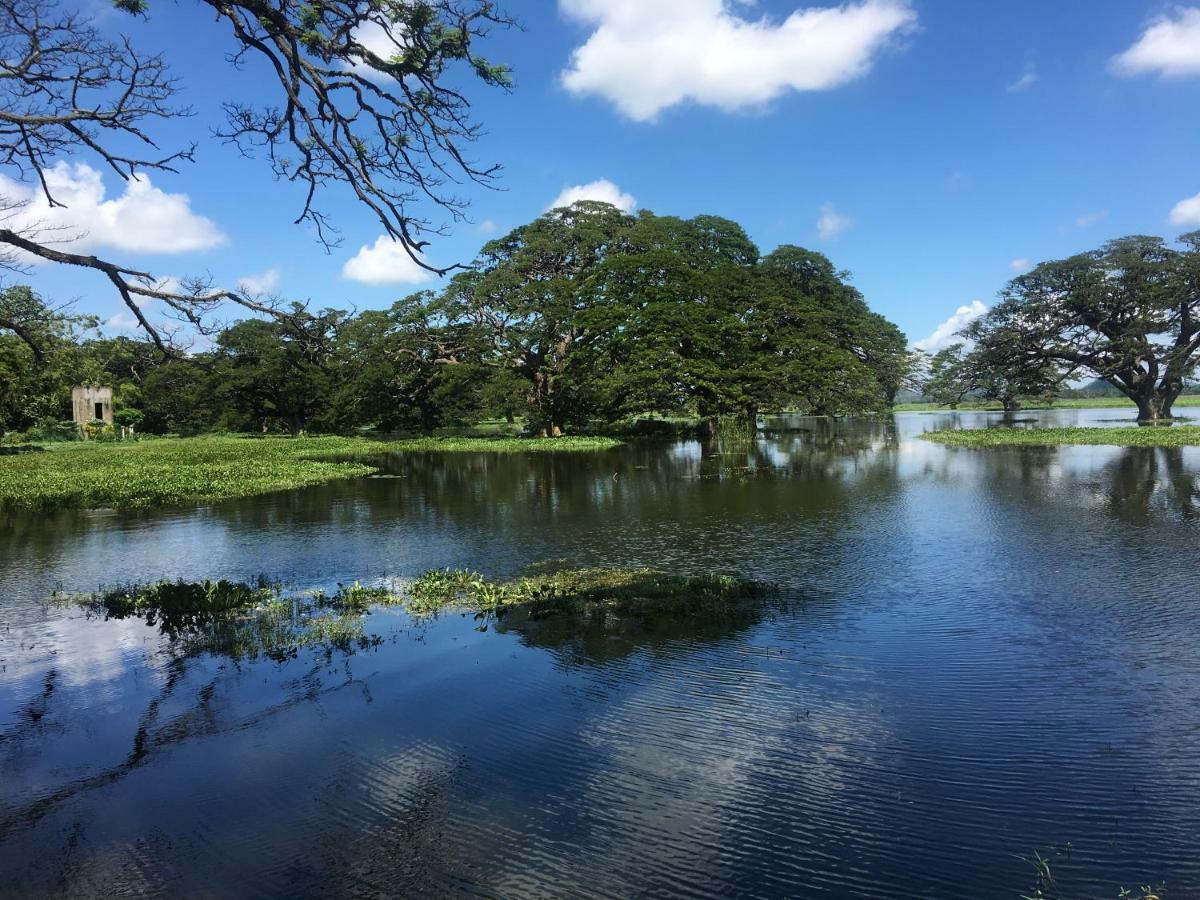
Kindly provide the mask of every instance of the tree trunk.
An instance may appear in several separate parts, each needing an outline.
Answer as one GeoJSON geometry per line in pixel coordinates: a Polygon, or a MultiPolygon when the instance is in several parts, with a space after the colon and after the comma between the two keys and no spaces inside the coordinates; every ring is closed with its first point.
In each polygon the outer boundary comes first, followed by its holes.
{"type": "Polygon", "coordinates": [[[1174,392],[1157,389],[1134,398],[1138,408],[1138,422],[1144,424],[1153,424],[1165,421],[1169,421],[1173,418],[1172,407],[1176,396],[1174,392]]]}

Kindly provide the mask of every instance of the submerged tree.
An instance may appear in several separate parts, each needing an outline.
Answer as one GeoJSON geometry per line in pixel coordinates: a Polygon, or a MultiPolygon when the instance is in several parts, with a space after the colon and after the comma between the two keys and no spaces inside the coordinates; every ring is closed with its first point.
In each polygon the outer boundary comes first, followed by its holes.
{"type": "MultiPolygon", "coordinates": [[[[476,54],[475,45],[491,25],[508,23],[489,0],[206,0],[193,0],[227,28],[235,70],[249,69],[277,94],[274,102],[260,108],[235,99],[224,104],[225,121],[214,136],[265,157],[277,178],[302,186],[304,199],[296,221],[309,223],[326,247],[336,242],[336,228],[322,205],[331,188],[349,193],[418,264],[430,268],[420,252],[439,227],[419,216],[414,207],[430,203],[458,219],[464,206],[448,186],[460,180],[490,181],[498,169],[471,163],[465,148],[479,132],[452,68],[465,68],[486,85],[508,86],[508,71],[476,54]]],[[[132,39],[109,40],[86,18],[49,0],[0,0],[0,165],[35,183],[50,209],[66,205],[46,175],[56,159],[68,155],[96,161],[127,181],[147,172],[171,172],[193,159],[194,145],[161,150],[154,132],[190,112],[176,104],[180,91],[164,56],[139,52],[132,39]]],[[[29,222],[16,198],[0,198],[0,209],[7,213],[0,235],[8,266],[20,266],[34,259],[101,272],[160,350],[170,350],[170,336],[146,317],[140,303],[150,297],[194,327],[203,328],[206,315],[228,301],[257,313],[285,317],[293,310],[243,291],[216,290],[201,281],[179,291],[124,262],[69,251],[60,245],[76,236],[29,222]]],[[[114,0],[118,9],[145,15],[153,5],[147,0],[114,0]]]]}
{"type": "Polygon", "coordinates": [[[1035,371],[1044,367],[1056,368],[1064,379],[1081,374],[1099,376],[1137,404],[1139,422],[1171,419],[1173,404],[1200,362],[1200,231],[1181,236],[1182,251],[1168,246],[1160,237],[1133,236],[1111,241],[1099,249],[1063,260],[1048,262],[1013,280],[1002,293],[1000,302],[971,328],[971,336],[987,342],[995,354],[997,371],[1035,371]]]}

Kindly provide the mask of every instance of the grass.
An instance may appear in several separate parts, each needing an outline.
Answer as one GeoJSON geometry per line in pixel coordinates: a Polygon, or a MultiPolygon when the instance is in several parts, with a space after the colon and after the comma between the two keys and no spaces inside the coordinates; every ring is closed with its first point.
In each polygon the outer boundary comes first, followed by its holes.
{"type": "Polygon", "coordinates": [[[921,438],[953,447],[977,448],[1013,446],[1101,445],[1139,447],[1179,447],[1200,445],[1200,426],[1154,426],[1150,427],[1085,428],[1041,428],[1027,429],[1005,428],[945,430],[924,433],[921,438]]]}
{"type": "Polygon", "coordinates": [[[381,586],[339,585],[337,592],[285,593],[281,586],[263,581],[253,584],[226,581],[166,582],[103,589],[93,593],[55,596],[56,602],[74,605],[105,619],[141,618],[149,627],[156,627],[181,655],[218,654],[240,660],[262,657],[283,661],[306,649],[349,652],[378,645],[382,639],[365,631],[364,618],[374,607],[402,606],[415,615],[427,617],[449,607],[496,615],[520,606],[533,613],[603,609],[626,615],[656,613],[710,615],[730,609],[739,601],[763,597],[770,590],[762,584],[728,575],[705,574],[682,577],[648,569],[592,569],[567,570],[506,581],[490,581],[469,570],[437,570],[424,573],[401,592],[381,586]]]}
{"type": "Polygon", "coordinates": [[[135,508],[186,503],[201,503],[309,486],[337,479],[368,475],[376,469],[369,463],[388,453],[533,453],[606,450],[621,443],[608,438],[568,437],[554,439],[453,437],[386,441],[340,437],[265,437],[212,436],[192,438],[158,438],[129,443],[67,443],[50,445],[49,451],[0,457],[0,506],[41,509],[56,507],[93,508],[106,507],[135,508]]]}
{"type": "MultiPolygon", "coordinates": [[[[1105,409],[1109,408],[1136,410],[1136,405],[1125,397],[1098,397],[1096,398],[1066,398],[1057,400],[1052,404],[1037,404],[1023,405],[1019,411],[1047,409],[1105,409]]],[[[896,404],[893,411],[898,412],[931,412],[954,411],[951,407],[926,402],[896,404]]],[[[964,402],[957,407],[957,411],[1002,411],[1002,405],[997,402],[980,403],[976,402],[964,402]]],[[[1200,407],[1200,395],[1183,395],[1176,399],[1174,406],[1179,407],[1200,407]]]]}

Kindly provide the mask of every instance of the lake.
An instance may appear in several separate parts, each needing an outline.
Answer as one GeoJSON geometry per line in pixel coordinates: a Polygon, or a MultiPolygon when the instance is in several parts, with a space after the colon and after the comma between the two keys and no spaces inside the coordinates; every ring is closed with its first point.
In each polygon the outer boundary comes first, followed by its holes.
{"type": "MultiPolygon", "coordinates": [[[[648,443],[582,456],[416,455],[388,460],[386,475],[199,508],[0,515],[0,895],[659,897],[1016,897],[1034,885],[1033,854],[1047,857],[1064,896],[1115,898],[1121,885],[1165,881],[1168,898],[1200,896],[1200,450],[1091,447],[951,449],[917,439],[927,428],[1012,423],[1000,414],[946,413],[844,421],[779,417],[752,444],[648,443]],[[460,565],[501,577],[545,561],[734,572],[778,584],[779,595],[729,617],[615,622],[603,616],[481,621],[458,612],[420,621],[392,609],[372,613],[366,625],[383,643],[355,653],[305,653],[285,662],[173,657],[157,630],[137,620],[107,621],[43,601],[53,592],[164,578],[278,578],[299,589],[415,575],[426,569],[460,565]]],[[[1131,424],[1132,410],[1020,412],[1018,425],[1131,424]]]]}

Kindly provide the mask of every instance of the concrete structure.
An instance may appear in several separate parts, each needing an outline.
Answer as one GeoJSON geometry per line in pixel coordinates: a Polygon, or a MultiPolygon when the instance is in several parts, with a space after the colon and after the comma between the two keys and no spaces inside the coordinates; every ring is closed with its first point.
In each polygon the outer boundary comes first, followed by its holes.
{"type": "Polygon", "coordinates": [[[101,419],[109,426],[113,426],[113,400],[112,389],[108,387],[77,386],[72,389],[72,418],[81,430],[89,423],[101,419]]]}

